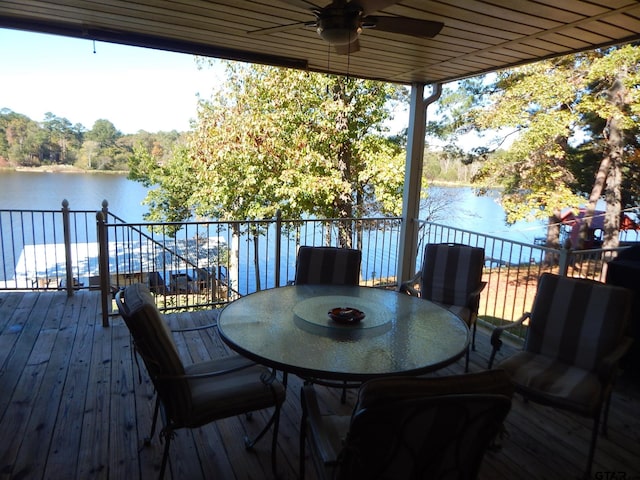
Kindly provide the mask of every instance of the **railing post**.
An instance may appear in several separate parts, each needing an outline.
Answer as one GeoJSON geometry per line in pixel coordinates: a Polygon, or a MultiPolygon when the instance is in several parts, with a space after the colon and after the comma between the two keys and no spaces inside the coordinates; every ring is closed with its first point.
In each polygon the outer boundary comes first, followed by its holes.
{"type": "Polygon", "coordinates": [[[63,234],[64,238],[66,281],[66,286],[67,296],[69,297],[73,296],[74,283],[73,278],[73,270],[71,248],[70,213],[68,199],[63,199],[62,206],[63,234]]]}
{"type": "Polygon", "coordinates": [[[558,274],[561,276],[567,276],[568,269],[569,263],[569,258],[571,254],[571,249],[561,248],[559,251],[559,270],[558,274]]]}
{"type": "Polygon", "coordinates": [[[280,277],[281,255],[281,250],[282,220],[281,211],[278,209],[276,213],[276,235],[275,240],[276,244],[275,249],[275,288],[280,287],[280,277]]]}
{"type": "Polygon", "coordinates": [[[98,211],[96,215],[96,220],[98,244],[98,260],[100,283],[102,318],[103,327],[109,327],[109,321],[108,317],[110,308],[110,300],[109,263],[108,233],[107,228],[107,215],[106,199],[103,203],[103,207],[102,211],[98,211]]]}
{"type": "Polygon", "coordinates": [[[102,204],[101,202],[103,218],[105,223],[108,223],[108,201],[105,199],[103,199],[102,204]]]}

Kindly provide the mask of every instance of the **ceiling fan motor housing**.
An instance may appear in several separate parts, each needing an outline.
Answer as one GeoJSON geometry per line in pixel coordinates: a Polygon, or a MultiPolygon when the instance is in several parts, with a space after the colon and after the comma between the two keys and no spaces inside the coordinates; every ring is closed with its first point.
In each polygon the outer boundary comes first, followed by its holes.
{"type": "Polygon", "coordinates": [[[345,45],[354,42],[358,37],[362,30],[361,24],[362,20],[362,11],[359,9],[330,8],[318,13],[317,28],[317,32],[324,40],[333,45],[345,45]]]}

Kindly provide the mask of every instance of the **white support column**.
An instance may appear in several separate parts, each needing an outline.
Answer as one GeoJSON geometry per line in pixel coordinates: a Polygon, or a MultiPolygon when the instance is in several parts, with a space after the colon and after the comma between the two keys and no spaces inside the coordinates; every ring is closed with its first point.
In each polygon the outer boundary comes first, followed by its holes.
{"type": "Polygon", "coordinates": [[[426,110],[428,106],[439,98],[442,90],[442,85],[438,83],[433,85],[433,92],[428,98],[424,99],[424,84],[413,84],[411,92],[410,113],[408,133],[403,201],[402,226],[400,237],[399,254],[397,272],[398,285],[412,277],[416,270],[417,244],[418,224],[416,220],[419,215],[421,184],[425,141],[426,119],[426,110]]]}

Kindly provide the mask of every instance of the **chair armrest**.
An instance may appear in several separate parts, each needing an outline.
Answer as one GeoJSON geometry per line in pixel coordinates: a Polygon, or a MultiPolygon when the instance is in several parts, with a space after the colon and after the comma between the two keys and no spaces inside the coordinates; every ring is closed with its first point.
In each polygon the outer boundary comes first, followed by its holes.
{"type": "Polygon", "coordinates": [[[503,343],[500,338],[502,334],[505,330],[511,329],[522,325],[524,321],[530,318],[531,314],[530,312],[525,312],[518,320],[510,324],[498,327],[495,328],[492,333],[491,338],[492,351],[489,359],[488,368],[491,369],[495,358],[496,353],[499,351],[503,343]]]}
{"type": "Polygon", "coordinates": [[[486,287],[488,282],[482,281],[479,285],[477,289],[472,292],[470,292],[469,297],[474,297],[480,295],[480,294],[486,287]]]}
{"type": "Polygon", "coordinates": [[[421,276],[421,271],[418,271],[413,278],[407,281],[400,284],[399,288],[399,292],[408,294],[412,296],[420,297],[421,295],[420,290],[414,287],[419,283],[421,276]]]}
{"type": "Polygon", "coordinates": [[[466,302],[466,307],[473,311],[477,310],[477,307],[479,303],[479,299],[481,292],[487,287],[487,282],[482,281],[476,289],[468,294],[466,302]]]}
{"type": "Polygon", "coordinates": [[[611,352],[604,357],[598,366],[597,374],[602,383],[606,383],[610,382],[611,377],[615,371],[615,369],[623,355],[629,350],[634,340],[630,337],[624,337],[619,345],[611,352]]]}

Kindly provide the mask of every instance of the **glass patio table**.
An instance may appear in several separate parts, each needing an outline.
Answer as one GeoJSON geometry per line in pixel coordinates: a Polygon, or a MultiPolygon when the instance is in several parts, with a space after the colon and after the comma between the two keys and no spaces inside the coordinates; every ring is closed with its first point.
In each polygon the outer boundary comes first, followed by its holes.
{"type": "Polygon", "coordinates": [[[394,291],[368,287],[313,285],[302,285],[270,289],[245,296],[227,305],[219,315],[218,326],[222,339],[236,352],[258,363],[320,383],[320,380],[359,383],[375,377],[395,375],[419,375],[437,370],[458,360],[466,351],[470,337],[468,326],[459,318],[445,309],[431,302],[394,291]],[[360,322],[353,324],[338,323],[329,318],[328,312],[337,307],[358,309],[366,315],[360,322]]]}

